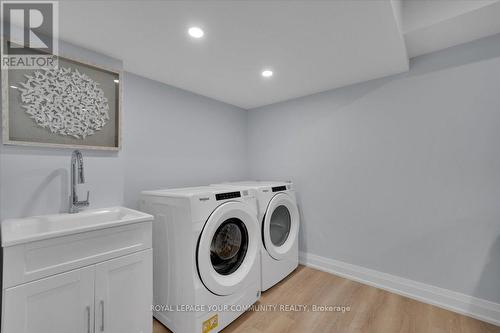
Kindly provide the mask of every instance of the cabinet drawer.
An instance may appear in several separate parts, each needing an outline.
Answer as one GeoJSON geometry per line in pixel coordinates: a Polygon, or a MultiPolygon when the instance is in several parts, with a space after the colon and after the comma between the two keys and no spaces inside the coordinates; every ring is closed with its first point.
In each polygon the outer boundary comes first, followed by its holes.
{"type": "Polygon", "coordinates": [[[86,266],[142,250],[151,248],[152,221],[139,223],[87,232],[29,243],[16,245],[4,248],[3,277],[3,288],[7,288],[63,272],[86,266]]]}

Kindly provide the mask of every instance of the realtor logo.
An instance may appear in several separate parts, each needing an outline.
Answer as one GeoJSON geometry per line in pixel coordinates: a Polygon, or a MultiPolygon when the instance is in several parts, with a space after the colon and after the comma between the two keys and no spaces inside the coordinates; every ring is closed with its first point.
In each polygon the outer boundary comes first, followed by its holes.
{"type": "Polygon", "coordinates": [[[58,40],[58,5],[57,1],[38,1],[34,2],[22,1],[1,1],[2,15],[2,34],[3,38],[1,50],[2,60],[2,68],[17,69],[52,68],[57,66],[58,40]]]}

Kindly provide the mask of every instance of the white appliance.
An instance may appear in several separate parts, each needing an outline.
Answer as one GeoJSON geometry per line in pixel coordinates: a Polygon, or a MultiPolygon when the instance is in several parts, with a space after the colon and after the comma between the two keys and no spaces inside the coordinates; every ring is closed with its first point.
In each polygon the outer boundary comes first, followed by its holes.
{"type": "Polygon", "coordinates": [[[150,191],[142,192],[140,203],[142,210],[151,214],[155,217],[153,225],[153,272],[154,316],[172,331],[178,333],[218,332],[234,320],[260,298],[260,233],[258,228],[256,199],[251,190],[240,190],[234,187],[205,186],[199,187],[150,191]]]}
{"type": "Polygon", "coordinates": [[[262,292],[270,288],[294,271],[298,266],[298,236],[300,221],[299,215],[293,183],[289,182],[263,181],[246,181],[240,182],[225,183],[222,185],[251,190],[255,190],[257,198],[259,227],[261,235],[261,282],[262,292]]]}

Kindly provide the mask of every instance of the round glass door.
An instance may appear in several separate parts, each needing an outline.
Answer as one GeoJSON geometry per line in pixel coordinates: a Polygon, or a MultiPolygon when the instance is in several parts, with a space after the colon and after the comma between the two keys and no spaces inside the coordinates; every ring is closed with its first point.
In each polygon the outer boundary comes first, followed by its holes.
{"type": "Polygon", "coordinates": [[[258,264],[259,246],[259,234],[257,218],[255,212],[248,204],[236,201],[223,203],[214,210],[207,220],[200,234],[197,251],[197,264],[198,272],[202,282],[208,290],[217,295],[229,295],[241,290],[242,286],[253,276],[249,273],[258,264]]]}
{"type": "Polygon", "coordinates": [[[270,201],[268,205],[262,226],[263,230],[262,231],[264,246],[269,254],[276,260],[282,260],[290,252],[298,236],[299,224],[299,216],[297,206],[294,200],[288,195],[284,193],[278,193],[270,201]]]}
{"type": "Polygon", "coordinates": [[[210,256],[211,262],[216,272],[222,275],[228,275],[236,271],[243,261],[245,257],[248,245],[248,232],[243,222],[236,218],[230,218],[221,224],[217,229],[212,239],[210,250],[210,256]]]}
{"type": "Polygon", "coordinates": [[[271,241],[273,245],[278,247],[283,245],[286,241],[289,235],[291,226],[291,216],[289,210],[284,206],[280,204],[273,212],[271,216],[270,225],[270,235],[271,241]]]}

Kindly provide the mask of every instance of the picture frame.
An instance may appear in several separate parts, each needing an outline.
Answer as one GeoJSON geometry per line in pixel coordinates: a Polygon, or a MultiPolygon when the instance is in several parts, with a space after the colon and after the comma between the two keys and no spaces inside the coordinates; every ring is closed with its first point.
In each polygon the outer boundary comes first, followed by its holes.
{"type": "MultiPolygon", "coordinates": [[[[38,75],[44,75],[44,70],[2,69],[2,139],[4,145],[39,147],[117,151],[121,150],[122,136],[122,71],[110,68],[69,57],[58,56],[59,69],[71,70],[68,75],[72,74],[82,81],[81,86],[91,90],[83,95],[93,95],[94,99],[86,99],[92,111],[91,116],[82,114],[87,110],[82,106],[86,103],[65,103],[59,99],[56,111],[62,107],[68,108],[63,116],[56,114],[59,119],[56,124],[52,124],[46,119],[54,119],[52,112],[47,118],[47,112],[37,104],[37,98],[30,98],[31,105],[23,104],[21,94],[29,95],[22,81],[38,75]],[[98,98],[100,107],[94,106],[98,98]],[[37,71],[42,74],[35,74],[37,71]]],[[[63,95],[70,100],[82,100],[82,95],[77,92],[75,97],[63,95]]],[[[48,79],[42,76],[37,84],[42,84],[48,79]]],[[[59,95],[53,94],[54,100],[59,95]]]]}

